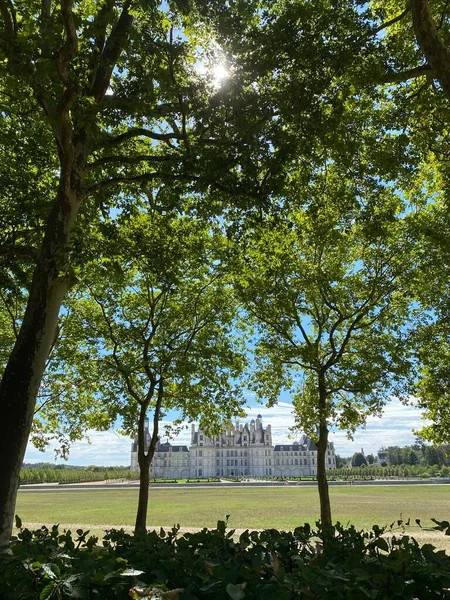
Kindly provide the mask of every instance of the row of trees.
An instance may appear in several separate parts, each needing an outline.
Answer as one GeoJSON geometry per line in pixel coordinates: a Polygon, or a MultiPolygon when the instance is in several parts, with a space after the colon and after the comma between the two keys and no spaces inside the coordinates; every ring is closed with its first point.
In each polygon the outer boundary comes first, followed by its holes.
{"type": "Polygon", "coordinates": [[[329,429],[333,424],[352,433],[371,414],[378,414],[393,393],[405,400],[415,391],[433,424],[423,434],[441,443],[448,435],[448,169],[449,82],[446,37],[449,25],[445,1],[413,0],[400,10],[396,2],[324,2],[251,0],[231,6],[216,0],[158,3],[135,0],[20,2],[0,0],[0,147],[3,153],[0,170],[0,329],[2,437],[0,441],[0,545],[9,541],[21,464],[33,422],[33,442],[44,444],[56,435],[63,452],[90,427],[106,429],[120,417],[127,434],[137,433],[141,482],[136,528],[145,527],[148,499],[148,471],[164,413],[178,410],[175,429],[185,420],[201,418],[211,430],[242,411],[241,376],[258,397],[274,404],[283,388],[291,392],[297,425],[316,440],[318,451],[318,482],[323,527],[332,527],[325,463],[329,429]],[[144,447],[144,419],[153,412],[153,437],[147,453],[144,447]],[[211,67],[225,60],[230,74],[218,84],[211,67]]]}
{"type": "MultiPolygon", "coordinates": [[[[365,455],[360,452],[355,453],[351,459],[352,466],[365,466],[374,464],[374,462],[378,462],[380,466],[415,465],[429,466],[433,465],[446,466],[450,465],[449,447],[447,444],[438,446],[421,444],[413,444],[415,445],[402,447],[396,446],[390,446],[381,448],[378,454],[377,461],[373,455],[365,455]]],[[[340,459],[339,463],[343,464],[344,460],[340,459]]]]}
{"type": "Polygon", "coordinates": [[[47,483],[58,483],[65,484],[90,482],[122,479],[135,480],[137,476],[137,473],[124,468],[116,468],[112,467],[101,471],[96,471],[89,469],[72,469],[36,468],[22,469],[20,476],[20,485],[47,483]]]}
{"type": "Polygon", "coordinates": [[[447,478],[450,473],[450,469],[447,465],[442,466],[436,465],[418,465],[412,466],[406,465],[392,466],[364,465],[359,467],[348,467],[344,466],[336,470],[327,472],[329,477],[335,479],[345,479],[374,478],[378,479],[383,478],[391,478],[395,477],[400,478],[416,477],[420,478],[441,477],[447,478]]]}

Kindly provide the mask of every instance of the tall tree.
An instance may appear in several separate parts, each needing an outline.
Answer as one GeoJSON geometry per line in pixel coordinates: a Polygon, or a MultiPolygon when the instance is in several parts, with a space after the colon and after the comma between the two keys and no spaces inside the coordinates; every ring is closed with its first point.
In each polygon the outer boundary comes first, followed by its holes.
{"type": "Polygon", "coordinates": [[[130,435],[137,433],[140,486],[135,531],[146,527],[149,493],[149,472],[160,433],[160,421],[169,410],[178,414],[178,423],[184,420],[201,420],[206,428],[213,428],[237,415],[241,415],[243,399],[238,389],[238,379],[245,364],[244,342],[237,339],[237,309],[224,262],[224,241],[207,226],[191,218],[143,211],[132,217],[122,215],[116,221],[117,230],[109,244],[103,240],[97,251],[101,261],[88,267],[88,288],[80,288],[68,326],[78,338],[80,344],[75,357],[69,358],[66,377],[84,379],[82,388],[74,390],[74,402],[87,394],[98,401],[92,408],[92,417],[113,422],[120,416],[123,429],[130,435]],[[153,427],[150,444],[147,449],[144,428],[149,411],[153,413],[153,427]],[[94,376],[86,379],[85,374],[92,367],[94,376]],[[103,276],[106,269],[110,274],[108,281],[103,276]]]}
{"type": "MultiPolygon", "coordinates": [[[[211,180],[226,196],[213,199],[211,210],[219,210],[231,199],[227,192],[241,193],[247,206],[266,198],[283,179],[284,165],[297,151],[303,156],[320,155],[320,144],[311,145],[305,134],[317,123],[313,138],[327,137],[340,113],[327,91],[335,77],[348,63],[349,49],[335,41],[333,18],[339,17],[342,32],[360,21],[356,3],[338,13],[325,2],[313,13],[310,2],[299,2],[298,23],[304,22],[303,33],[295,40],[296,60],[286,60],[290,73],[279,79],[274,58],[278,50],[268,45],[290,30],[289,3],[282,4],[280,27],[272,2],[241,2],[224,14],[222,2],[197,2],[200,11],[211,13],[227,58],[246,55],[244,78],[238,64],[226,88],[214,93],[194,71],[199,47],[207,46],[205,54],[214,55],[212,45],[200,40],[204,29],[198,27],[195,4],[178,1],[160,3],[141,0],[113,0],[85,2],[78,0],[16,2],[0,0],[0,49],[1,97],[12,98],[23,116],[32,103],[30,114],[36,124],[25,135],[24,152],[33,147],[30,170],[45,201],[40,203],[30,186],[27,198],[26,241],[22,232],[2,248],[20,260],[29,241],[33,241],[26,273],[27,304],[0,382],[0,397],[5,433],[0,443],[1,462],[0,471],[0,545],[7,543],[11,529],[19,474],[33,415],[35,402],[50,349],[57,333],[57,321],[62,299],[78,277],[72,266],[73,255],[83,252],[83,238],[113,206],[127,207],[130,190],[136,192],[158,180],[166,183],[164,195],[169,207],[177,199],[177,186],[187,182],[196,193],[210,188],[211,180]],[[299,99],[297,113],[308,125],[301,131],[297,123],[287,128],[289,78],[292,73],[303,73],[290,97],[299,99]],[[42,193],[42,173],[53,182],[53,192],[42,193]],[[315,31],[307,24],[320,13],[315,31]],[[250,43],[241,45],[243,31],[250,43]],[[46,157],[44,168],[35,167],[46,157]]],[[[0,116],[2,123],[11,117],[8,107],[0,116]]],[[[16,230],[17,212],[7,224],[16,230]]]]}
{"type": "Polygon", "coordinates": [[[246,225],[237,239],[238,251],[236,286],[249,314],[259,326],[259,336],[256,340],[256,366],[252,385],[258,396],[275,403],[282,387],[291,392],[297,426],[313,437],[317,444],[317,473],[321,518],[324,528],[331,528],[332,520],[326,473],[326,455],[330,428],[337,426],[352,433],[371,414],[378,414],[392,393],[399,393],[409,371],[408,353],[404,343],[406,334],[405,323],[409,301],[402,293],[399,276],[409,270],[408,243],[401,220],[402,203],[393,190],[369,179],[365,182],[347,181],[335,167],[328,165],[304,188],[295,179],[286,196],[269,215],[246,225]]]}
{"type": "Polygon", "coordinates": [[[2,77],[0,98],[11,100],[17,115],[8,107],[2,114],[2,139],[9,137],[8,152],[18,147],[26,166],[23,186],[2,167],[2,179],[9,180],[4,189],[10,197],[14,197],[13,185],[25,198],[20,208],[2,212],[3,222],[1,255],[14,257],[19,267],[5,267],[9,275],[24,269],[26,278],[24,287],[28,290],[26,308],[20,319],[20,328],[5,365],[0,385],[0,404],[4,418],[5,433],[0,443],[3,458],[0,469],[0,545],[7,543],[11,531],[19,473],[33,416],[35,402],[50,349],[56,337],[58,315],[62,299],[78,277],[71,263],[73,255],[83,252],[82,239],[113,205],[126,204],[127,192],[158,180],[177,182],[201,179],[199,153],[208,146],[211,135],[205,114],[196,136],[197,151],[192,152],[190,133],[193,126],[191,110],[209,109],[207,86],[201,77],[195,75],[193,46],[180,33],[184,26],[176,5],[113,0],[88,2],[65,0],[59,3],[50,1],[4,2],[0,3],[0,70],[2,77]],[[14,142],[16,132],[23,133],[22,144],[14,142]],[[34,124],[27,130],[24,125],[26,115],[34,124]],[[22,267],[25,257],[28,261],[26,270],[22,267]],[[13,117],[22,126],[16,128],[13,117]],[[3,122],[9,126],[4,133],[3,122]]]}

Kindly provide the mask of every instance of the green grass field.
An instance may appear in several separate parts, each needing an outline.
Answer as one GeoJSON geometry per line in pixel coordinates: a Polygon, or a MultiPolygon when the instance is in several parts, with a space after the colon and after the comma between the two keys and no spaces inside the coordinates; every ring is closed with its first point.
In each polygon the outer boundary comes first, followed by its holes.
{"type": "MultiPolygon", "coordinates": [[[[319,509],[317,489],[310,487],[231,488],[215,488],[151,489],[148,516],[148,526],[172,526],[175,522],[184,527],[211,527],[226,514],[230,514],[229,526],[233,528],[267,528],[290,529],[305,522],[313,523],[318,519],[319,509]]],[[[334,519],[363,528],[369,528],[374,524],[388,524],[401,518],[421,519],[423,525],[431,525],[430,517],[450,520],[450,486],[415,485],[403,486],[362,487],[357,486],[331,487],[330,491],[334,519]]],[[[51,491],[19,491],[16,511],[24,523],[47,523],[105,525],[133,525],[138,497],[138,489],[51,491]]]]}

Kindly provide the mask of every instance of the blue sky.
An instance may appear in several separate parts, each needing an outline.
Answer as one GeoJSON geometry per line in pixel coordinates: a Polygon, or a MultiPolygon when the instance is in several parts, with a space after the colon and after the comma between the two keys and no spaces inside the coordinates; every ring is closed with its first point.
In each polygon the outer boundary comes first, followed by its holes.
{"type": "MultiPolygon", "coordinates": [[[[421,417],[421,410],[414,406],[405,406],[395,399],[386,406],[382,417],[370,417],[365,428],[357,431],[353,441],[347,439],[345,432],[337,432],[330,434],[330,439],[334,442],[336,452],[342,456],[349,456],[363,448],[366,454],[377,451],[382,446],[396,445],[403,446],[413,443],[415,437],[411,430],[420,429],[424,422],[421,417]]],[[[88,432],[90,443],[85,440],[74,444],[69,457],[68,464],[85,465],[129,465],[131,440],[111,430],[106,432],[88,432]]],[[[264,424],[272,424],[273,443],[282,443],[294,439],[289,429],[293,424],[292,405],[288,402],[279,402],[276,406],[269,408],[252,403],[248,410],[248,420],[255,418],[258,413],[262,414],[264,424]]],[[[25,457],[25,462],[37,462],[46,461],[53,462],[54,454],[51,448],[43,453],[37,450],[29,443],[25,457]]],[[[190,444],[190,427],[187,427],[173,443],[190,444]]]]}

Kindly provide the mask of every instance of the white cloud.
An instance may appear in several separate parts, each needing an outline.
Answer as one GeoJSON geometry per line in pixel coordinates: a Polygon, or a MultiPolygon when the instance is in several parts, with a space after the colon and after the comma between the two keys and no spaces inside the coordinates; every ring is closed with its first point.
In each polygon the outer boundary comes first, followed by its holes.
{"type": "MultiPolygon", "coordinates": [[[[330,433],[330,439],[334,442],[336,452],[343,456],[348,456],[363,448],[366,453],[376,452],[381,446],[397,445],[401,446],[414,443],[414,435],[410,429],[420,429],[424,422],[421,418],[421,410],[413,405],[405,406],[395,399],[386,406],[382,417],[369,417],[366,429],[359,429],[356,433],[353,441],[347,439],[345,432],[338,431],[330,433]]],[[[80,465],[129,465],[130,459],[131,440],[112,431],[102,432],[88,432],[91,443],[84,441],[73,443],[68,463],[80,465]]],[[[289,428],[293,426],[292,405],[287,402],[279,402],[276,406],[269,408],[259,405],[248,407],[248,420],[255,419],[259,413],[265,425],[271,424],[273,444],[288,443],[292,438],[289,428]]],[[[43,454],[29,444],[25,458],[25,462],[53,461],[55,456],[51,448],[43,454]]],[[[191,430],[189,426],[177,436],[175,443],[189,445],[191,430]]]]}

